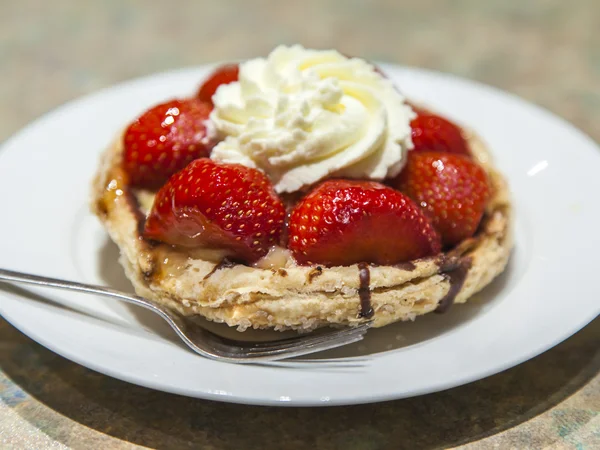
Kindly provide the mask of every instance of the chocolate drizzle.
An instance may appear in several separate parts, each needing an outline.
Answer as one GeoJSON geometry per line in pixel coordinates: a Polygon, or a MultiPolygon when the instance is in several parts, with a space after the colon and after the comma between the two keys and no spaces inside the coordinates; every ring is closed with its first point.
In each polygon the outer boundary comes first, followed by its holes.
{"type": "Polygon", "coordinates": [[[216,272],[221,269],[226,268],[230,268],[232,267],[236,264],[230,260],[226,257],[213,267],[211,271],[204,276],[203,281],[207,279],[213,275],[216,272]]]}
{"type": "Polygon", "coordinates": [[[317,266],[310,271],[308,275],[308,280],[309,284],[312,283],[315,278],[323,274],[323,270],[321,266],[317,266]]]}
{"type": "Polygon", "coordinates": [[[444,313],[452,306],[457,295],[460,291],[464,283],[471,265],[471,258],[444,258],[438,263],[443,275],[449,280],[450,284],[449,290],[446,294],[440,301],[435,311],[437,313],[444,313]]]}
{"type": "Polygon", "coordinates": [[[371,318],[374,313],[371,302],[370,277],[370,271],[368,265],[365,263],[358,263],[360,286],[358,291],[360,300],[360,310],[358,316],[360,318],[371,318]]]}
{"type": "Polygon", "coordinates": [[[124,189],[123,192],[124,197],[127,204],[135,218],[137,225],[138,236],[143,238],[143,234],[145,226],[146,218],[145,214],[141,211],[139,202],[137,198],[133,192],[129,189],[124,189]]]}

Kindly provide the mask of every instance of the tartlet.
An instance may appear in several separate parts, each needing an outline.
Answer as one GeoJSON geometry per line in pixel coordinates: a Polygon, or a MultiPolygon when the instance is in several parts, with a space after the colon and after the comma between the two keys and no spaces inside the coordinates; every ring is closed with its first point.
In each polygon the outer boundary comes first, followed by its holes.
{"type": "Polygon", "coordinates": [[[506,268],[513,244],[511,228],[512,211],[508,187],[502,175],[495,169],[491,155],[483,141],[474,132],[461,128],[470,156],[487,172],[491,192],[483,216],[475,234],[437,254],[387,265],[373,264],[367,260],[343,266],[331,267],[318,263],[298,265],[288,252],[274,250],[266,257],[254,263],[235,262],[221,249],[179,247],[144,237],[144,225],[155,200],[156,190],[132,185],[123,160],[125,140],[122,131],[102,156],[92,190],[92,209],[121,251],[120,262],[138,294],[174,309],[184,316],[197,316],[236,327],[241,331],[250,328],[309,330],[324,326],[352,326],[369,320],[376,328],[398,321],[412,320],[420,315],[435,311],[444,312],[454,303],[463,303],[487,285],[506,268]]]}

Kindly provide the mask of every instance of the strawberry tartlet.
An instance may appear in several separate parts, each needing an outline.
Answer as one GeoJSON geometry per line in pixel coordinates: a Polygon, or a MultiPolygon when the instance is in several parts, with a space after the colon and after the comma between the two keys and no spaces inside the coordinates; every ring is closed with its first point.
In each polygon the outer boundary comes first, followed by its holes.
{"type": "Polygon", "coordinates": [[[189,317],[199,316],[235,327],[308,330],[331,325],[354,325],[370,320],[375,328],[435,311],[444,313],[453,303],[463,303],[504,271],[512,249],[511,208],[508,188],[481,139],[475,133],[422,106],[412,105],[380,70],[362,59],[346,57],[338,52],[280,46],[266,57],[218,67],[189,98],[173,99],[152,107],[126,126],[103,155],[93,186],[92,208],[120,250],[120,261],[139,295],[168,306],[189,317]]]}

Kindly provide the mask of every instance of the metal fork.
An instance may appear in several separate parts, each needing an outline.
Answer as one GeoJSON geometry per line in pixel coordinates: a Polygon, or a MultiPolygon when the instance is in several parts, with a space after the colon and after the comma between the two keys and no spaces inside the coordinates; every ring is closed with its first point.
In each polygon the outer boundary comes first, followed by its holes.
{"type": "Polygon", "coordinates": [[[38,285],[48,287],[70,290],[118,299],[147,309],[159,315],[170,325],[185,344],[198,354],[214,360],[236,363],[252,363],[279,360],[322,351],[338,347],[362,340],[371,323],[365,323],[354,327],[350,327],[340,330],[332,330],[321,334],[301,335],[297,337],[288,338],[265,342],[249,342],[224,338],[186,320],[174,311],[150,300],[106,287],[75,282],[0,269],[0,281],[38,285]]]}

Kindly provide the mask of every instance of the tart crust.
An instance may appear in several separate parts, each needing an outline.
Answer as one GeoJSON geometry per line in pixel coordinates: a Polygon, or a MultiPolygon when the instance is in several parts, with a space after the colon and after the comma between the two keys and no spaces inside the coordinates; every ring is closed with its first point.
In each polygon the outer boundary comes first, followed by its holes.
{"type": "Polygon", "coordinates": [[[120,261],[137,294],[174,309],[185,316],[202,316],[212,321],[225,323],[242,331],[248,328],[262,328],[308,330],[331,325],[356,325],[371,319],[373,327],[380,327],[397,321],[412,320],[417,316],[434,311],[443,312],[454,303],[463,303],[487,285],[506,268],[513,244],[510,195],[506,182],[493,166],[492,160],[483,141],[472,132],[464,131],[472,154],[489,174],[493,193],[477,233],[448,252],[437,256],[391,266],[380,266],[361,264],[340,267],[298,266],[288,263],[280,268],[264,269],[229,263],[218,252],[202,251],[191,254],[165,244],[152,243],[142,238],[140,233],[145,219],[143,204],[152,204],[152,193],[134,191],[127,183],[121,168],[122,138],[121,133],[102,156],[93,185],[91,206],[120,250],[120,261]]]}

